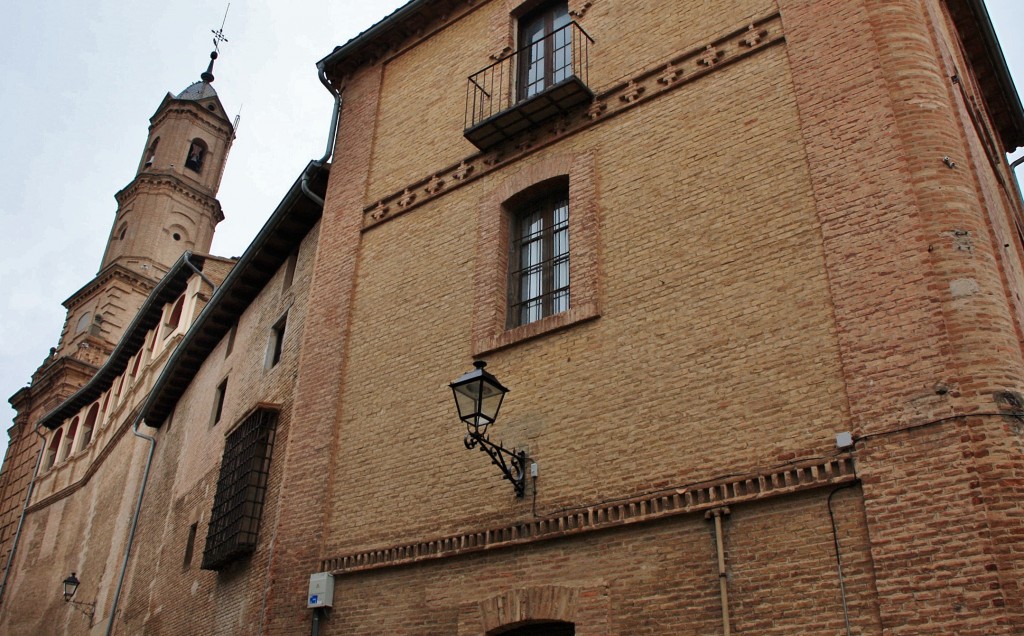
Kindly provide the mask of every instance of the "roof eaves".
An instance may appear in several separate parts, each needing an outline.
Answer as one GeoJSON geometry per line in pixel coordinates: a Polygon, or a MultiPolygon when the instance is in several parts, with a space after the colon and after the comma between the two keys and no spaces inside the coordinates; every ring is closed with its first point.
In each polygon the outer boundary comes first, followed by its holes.
{"type": "MultiPolygon", "coordinates": [[[[159,427],[164,422],[174,404],[194,377],[195,371],[219,342],[220,338],[211,338],[208,328],[214,320],[221,318],[222,306],[232,301],[236,288],[250,284],[246,277],[260,265],[260,261],[265,258],[263,250],[302,201],[315,205],[301,190],[302,176],[311,170],[319,170],[312,178],[329,172],[330,165],[320,166],[311,161],[290,188],[275,210],[223,281],[172,353],[156,381],[141,411],[141,416],[150,427],[159,427]]],[[[237,318],[251,303],[251,297],[247,302],[231,307],[230,311],[237,318]]],[[[322,213],[322,209],[317,208],[317,219],[322,213]]]]}
{"type": "Polygon", "coordinates": [[[127,367],[130,359],[145,343],[145,335],[159,320],[164,304],[183,291],[192,272],[189,262],[202,270],[205,258],[187,251],[182,255],[154,287],[106,361],[89,381],[77,391],[40,419],[38,425],[54,429],[84,405],[99,397],[127,367]]]}
{"type": "Polygon", "coordinates": [[[990,16],[983,0],[965,0],[977,23],[986,53],[992,65],[1001,96],[1005,101],[1007,111],[1004,125],[1000,126],[1000,135],[1007,152],[1024,145],[1024,109],[1001,48],[990,16]]]}
{"type": "Polygon", "coordinates": [[[335,65],[344,59],[356,53],[373,42],[379,37],[394,27],[404,19],[411,16],[436,0],[411,0],[344,44],[337,47],[329,54],[316,63],[319,68],[327,68],[335,65]]]}

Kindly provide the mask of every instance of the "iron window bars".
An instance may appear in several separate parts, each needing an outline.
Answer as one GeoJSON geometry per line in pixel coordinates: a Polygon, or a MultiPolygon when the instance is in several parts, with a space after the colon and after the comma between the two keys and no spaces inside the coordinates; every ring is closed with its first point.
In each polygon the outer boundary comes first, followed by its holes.
{"type": "Polygon", "coordinates": [[[267,484],[278,415],[276,410],[258,407],[227,437],[201,567],[206,570],[218,570],[255,550],[267,484]]]}

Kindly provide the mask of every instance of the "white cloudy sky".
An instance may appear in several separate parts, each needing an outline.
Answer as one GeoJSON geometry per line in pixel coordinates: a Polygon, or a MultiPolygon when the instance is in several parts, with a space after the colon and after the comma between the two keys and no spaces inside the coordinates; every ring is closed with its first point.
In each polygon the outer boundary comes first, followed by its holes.
{"type": "MultiPolygon", "coordinates": [[[[167,91],[178,92],[197,79],[209,60],[210,30],[220,25],[226,4],[221,0],[183,0],[159,2],[53,0],[47,1],[12,0],[4,7],[5,36],[0,41],[0,77],[3,83],[0,117],[0,309],[0,456],[6,447],[6,429],[14,415],[6,399],[25,384],[57,339],[65,317],[61,302],[96,274],[116,207],[113,197],[134,175],[145,142],[149,118],[167,91]]],[[[323,155],[333,100],[316,78],[316,61],[405,2],[400,0],[297,0],[288,2],[233,0],[224,30],[229,39],[215,68],[215,85],[229,114],[242,113],[241,123],[219,194],[227,218],[218,228],[212,252],[225,256],[239,256],[308,160],[323,155]]],[[[1024,0],[986,0],[1018,88],[1024,86],[1024,0]]]]}

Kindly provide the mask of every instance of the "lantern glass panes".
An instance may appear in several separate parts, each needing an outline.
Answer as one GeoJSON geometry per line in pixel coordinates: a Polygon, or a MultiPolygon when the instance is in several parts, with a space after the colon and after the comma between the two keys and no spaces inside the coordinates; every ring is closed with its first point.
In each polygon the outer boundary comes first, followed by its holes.
{"type": "Polygon", "coordinates": [[[485,362],[476,361],[474,370],[465,374],[450,384],[453,392],[460,419],[474,429],[484,428],[495,421],[504,396],[509,391],[494,376],[484,370],[485,362]]]}
{"type": "Polygon", "coordinates": [[[80,583],[73,571],[70,576],[63,581],[63,592],[64,600],[67,601],[71,599],[75,594],[80,583]]]}

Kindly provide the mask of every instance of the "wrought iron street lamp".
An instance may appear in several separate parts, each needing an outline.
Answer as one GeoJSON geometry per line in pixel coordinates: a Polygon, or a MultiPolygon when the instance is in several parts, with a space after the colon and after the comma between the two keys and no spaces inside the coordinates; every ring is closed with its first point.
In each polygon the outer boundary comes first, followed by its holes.
{"type": "Polygon", "coordinates": [[[93,627],[93,621],[95,613],[95,603],[89,603],[76,601],[72,600],[80,584],[75,572],[72,572],[63,582],[63,595],[64,601],[68,603],[76,610],[88,617],[89,621],[89,627],[93,627]]]}
{"type": "Polygon", "coordinates": [[[488,428],[496,419],[504,397],[509,390],[500,383],[496,377],[484,370],[486,362],[477,360],[474,364],[475,369],[461,376],[449,385],[452,390],[460,419],[466,424],[467,432],[464,442],[467,449],[478,448],[489,455],[493,464],[501,470],[505,478],[511,482],[517,497],[524,497],[526,452],[521,450],[509,449],[489,441],[488,428]]]}
{"type": "Polygon", "coordinates": [[[73,571],[70,576],[63,581],[63,594],[65,602],[69,602],[76,592],[80,584],[79,580],[73,571]]]}

